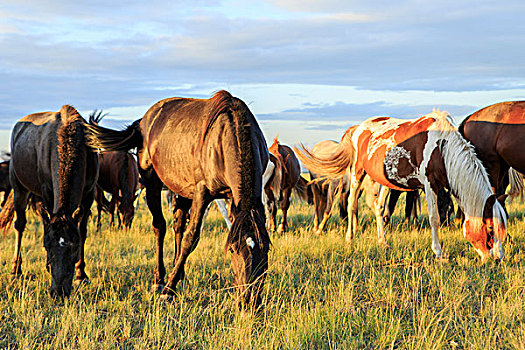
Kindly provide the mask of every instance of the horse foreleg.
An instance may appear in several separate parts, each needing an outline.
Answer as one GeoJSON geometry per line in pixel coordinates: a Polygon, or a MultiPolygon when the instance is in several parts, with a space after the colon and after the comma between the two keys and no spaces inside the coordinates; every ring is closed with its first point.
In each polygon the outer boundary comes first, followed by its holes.
{"type": "Polygon", "coordinates": [[[385,207],[386,200],[389,193],[389,188],[385,186],[379,186],[379,194],[375,201],[374,206],[374,210],[376,218],[377,230],[378,238],[378,242],[388,247],[389,245],[386,239],[386,236],[384,228],[384,220],[383,215],[385,207]]]}
{"type": "Polygon", "coordinates": [[[410,191],[406,192],[405,216],[405,224],[409,224],[412,218],[417,225],[418,221],[417,207],[416,203],[418,195],[418,191],[417,190],[415,191],[410,191]]]}
{"type": "Polygon", "coordinates": [[[111,200],[109,206],[110,224],[112,227],[114,224],[114,215],[117,198],[117,195],[112,195],[111,200]]]}
{"type": "Polygon", "coordinates": [[[281,201],[281,209],[283,214],[282,217],[281,223],[278,228],[278,233],[283,233],[287,231],[288,229],[287,216],[287,212],[289,208],[290,204],[290,198],[292,190],[291,188],[283,191],[283,197],[281,201]]]}
{"type": "Polygon", "coordinates": [[[432,248],[437,258],[443,258],[444,256],[439,239],[438,232],[440,224],[439,217],[437,202],[437,193],[434,192],[429,183],[425,184],[425,194],[426,196],[429,215],[429,219],[432,231],[432,248]]]}
{"type": "Polygon", "coordinates": [[[75,274],[75,280],[88,284],[89,284],[89,279],[85,271],[85,256],[84,251],[85,247],[85,243],[87,236],[87,226],[90,213],[90,209],[94,198],[94,192],[92,191],[83,196],[79,216],[80,214],[79,230],[81,239],[80,250],[80,254],[79,259],[75,266],[76,273],[75,274]]]}
{"type": "Polygon", "coordinates": [[[384,221],[385,224],[388,224],[395,210],[398,201],[401,194],[401,191],[397,190],[391,190],[389,195],[388,197],[388,201],[387,210],[384,221]]]}
{"type": "Polygon", "coordinates": [[[189,223],[184,233],[180,247],[180,253],[174,266],[168,277],[168,281],[162,292],[162,296],[164,299],[168,299],[174,294],[177,283],[184,275],[184,265],[189,255],[195,248],[199,240],[203,216],[206,209],[211,200],[207,189],[204,182],[199,182],[196,186],[192,203],[189,223]]]}
{"type": "Polygon", "coordinates": [[[347,233],[345,239],[347,243],[352,243],[354,233],[357,229],[358,219],[358,197],[359,191],[365,175],[363,169],[358,172],[354,170],[352,173],[350,187],[350,191],[348,199],[348,226],[347,233]]]}
{"type": "Polygon", "coordinates": [[[175,238],[175,254],[173,262],[173,267],[181,253],[181,244],[183,235],[186,225],[188,217],[188,213],[191,207],[192,203],[190,199],[179,196],[175,204],[173,211],[173,230],[175,238]]]}
{"type": "Polygon", "coordinates": [[[102,200],[101,196],[103,196],[103,192],[101,190],[97,188],[95,191],[95,199],[97,206],[97,229],[98,231],[101,227],[101,220],[102,204],[102,200]]]}
{"type": "Polygon", "coordinates": [[[229,231],[231,229],[232,223],[229,218],[229,214],[228,210],[226,206],[226,201],[223,199],[218,199],[214,201],[218,209],[223,217],[229,231]]]}

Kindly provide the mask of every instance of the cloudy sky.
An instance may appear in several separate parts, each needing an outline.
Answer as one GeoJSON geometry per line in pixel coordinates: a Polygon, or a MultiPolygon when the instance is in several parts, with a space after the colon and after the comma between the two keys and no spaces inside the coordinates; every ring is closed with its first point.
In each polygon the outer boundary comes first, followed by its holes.
{"type": "Polygon", "coordinates": [[[217,90],[226,89],[247,102],[269,140],[278,134],[283,143],[293,144],[302,141],[310,145],[324,139],[339,139],[347,127],[374,115],[390,115],[407,118],[423,115],[436,107],[449,111],[458,122],[465,116],[482,107],[505,100],[525,99],[525,1],[464,0],[460,1],[391,0],[268,0],[264,1],[210,0],[147,1],[2,0],[0,10],[0,149],[7,149],[10,130],[15,122],[24,115],[40,111],[57,110],[64,104],[73,104],[84,116],[94,109],[102,109],[110,114],[103,124],[117,128],[141,117],[150,105],[161,99],[174,96],[206,98],[217,90]]]}

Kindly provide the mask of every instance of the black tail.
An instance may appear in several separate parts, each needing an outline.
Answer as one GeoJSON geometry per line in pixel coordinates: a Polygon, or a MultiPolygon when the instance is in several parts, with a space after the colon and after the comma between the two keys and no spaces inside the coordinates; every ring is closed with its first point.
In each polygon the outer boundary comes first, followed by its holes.
{"type": "Polygon", "coordinates": [[[298,181],[295,186],[294,185],[293,191],[296,195],[308,204],[311,205],[313,204],[313,193],[311,187],[308,182],[304,177],[300,176],[298,181]]]}
{"type": "Polygon", "coordinates": [[[90,119],[89,124],[86,124],[88,145],[93,148],[105,151],[127,151],[134,148],[141,148],[143,140],[140,127],[140,123],[141,119],[135,121],[125,129],[120,131],[105,128],[97,125],[93,119],[90,119]]]}

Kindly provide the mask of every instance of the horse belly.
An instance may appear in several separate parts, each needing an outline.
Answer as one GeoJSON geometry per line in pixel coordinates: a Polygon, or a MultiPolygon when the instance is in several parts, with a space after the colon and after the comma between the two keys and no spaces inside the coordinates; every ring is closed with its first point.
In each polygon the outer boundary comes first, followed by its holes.
{"type": "Polygon", "coordinates": [[[498,154],[507,164],[520,172],[525,174],[525,125],[513,124],[515,125],[504,125],[501,129],[496,142],[496,150],[498,154]]]}

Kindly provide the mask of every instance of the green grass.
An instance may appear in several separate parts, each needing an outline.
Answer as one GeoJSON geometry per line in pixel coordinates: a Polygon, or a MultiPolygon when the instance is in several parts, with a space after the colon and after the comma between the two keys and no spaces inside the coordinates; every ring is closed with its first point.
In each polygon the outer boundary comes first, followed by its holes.
{"type": "MultiPolygon", "coordinates": [[[[45,252],[42,245],[41,224],[31,214],[23,244],[23,263],[24,279],[12,281],[9,274],[14,244],[13,230],[0,243],[0,316],[0,348],[90,349],[197,348],[220,349],[315,349],[399,348],[418,349],[436,348],[453,349],[512,349],[525,347],[525,278],[524,223],[521,213],[525,206],[517,202],[508,206],[511,216],[509,231],[512,239],[505,242],[505,261],[500,264],[490,263],[482,265],[478,256],[464,239],[458,227],[443,228],[440,235],[443,248],[450,258],[446,262],[436,261],[430,248],[431,236],[427,218],[420,227],[401,225],[400,211],[386,230],[391,249],[377,245],[375,224],[369,211],[362,209],[359,231],[352,246],[345,246],[343,235],[347,226],[336,217],[329,220],[328,233],[319,237],[312,235],[312,208],[296,203],[290,214],[290,233],[272,237],[273,244],[264,295],[264,310],[256,315],[238,310],[236,293],[231,289],[233,278],[228,257],[223,257],[226,229],[217,212],[212,211],[206,223],[199,245],[187,263],[186,280],[180,284],[173,304],[160,304],[151,291],[154,263],[154,236],[150,228],[151,218],[143,204],[130,231],[126,232],[107,227],[107,216],[99,233],[91,222],[86,249],[87,272],[91,279],[91,285],[78,287],[67,301],[57,302],[48,296],[50,277],[45,268],[45,252]]],[[[170,230],[166,242],[165,266],[171,267],[174,248],[170,230]]]]}

